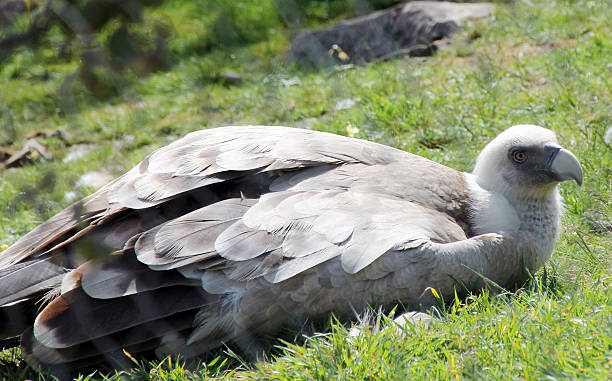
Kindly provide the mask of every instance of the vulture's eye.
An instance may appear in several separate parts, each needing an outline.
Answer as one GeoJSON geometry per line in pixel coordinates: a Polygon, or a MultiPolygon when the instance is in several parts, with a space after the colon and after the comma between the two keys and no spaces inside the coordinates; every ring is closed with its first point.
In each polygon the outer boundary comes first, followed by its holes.
{"type": "Polygon", "coordinates": [[[516,150],[512,152],[512,158],[515,162],[520,163],[524,162],[527,158],[527,154],[523,151],[520,150],[516,150]]]}

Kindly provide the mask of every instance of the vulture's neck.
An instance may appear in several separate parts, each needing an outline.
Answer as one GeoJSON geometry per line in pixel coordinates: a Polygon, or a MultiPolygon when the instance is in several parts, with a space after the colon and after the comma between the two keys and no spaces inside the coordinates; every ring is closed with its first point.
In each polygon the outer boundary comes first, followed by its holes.
{"type": "Polygon", "coordinates": [[[520,193],[514,192],[510,189],[500,189],[499,184],[496,184],[496,189],[483,189],[472,175],[468,175],[467,180],[472,206],[471,220],[473,234],[498,233],[502,234],[512,232],[522,239],[529,240],[529,245],[537,252],[538,256],[548,258],[552,252],[554,244],[557,238],[559,221],[561,208],[560,197],[556,186],[538,193],[520,193]]]}

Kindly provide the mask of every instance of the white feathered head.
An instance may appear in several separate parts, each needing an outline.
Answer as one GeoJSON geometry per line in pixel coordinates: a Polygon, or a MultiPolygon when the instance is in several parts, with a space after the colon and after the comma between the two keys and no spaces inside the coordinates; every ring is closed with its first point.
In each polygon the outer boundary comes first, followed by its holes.
{"type": "Polygon", "coordinates": [[[552,131],[535,125],[516,125],[505,130],[487,145],[478,156],[473,172],[479,185],[485,189],[498,192],[508,196],[544,196],[554,189],[559,182],[569,180],[575,180],[580,186],[582,182],[582,169],[576,157],[569,151],[558,145],[555,135],[552,131]]]}

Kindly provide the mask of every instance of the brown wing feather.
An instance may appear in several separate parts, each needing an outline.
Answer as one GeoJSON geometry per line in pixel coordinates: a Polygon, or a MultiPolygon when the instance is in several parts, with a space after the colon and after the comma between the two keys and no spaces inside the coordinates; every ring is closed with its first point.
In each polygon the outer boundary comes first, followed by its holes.
{"type": "Polygon", "coordinates": [[[70,206],[50,219],[44,222],[22,237],[15,243],[4,251],[0,253],[0,269],[6,268],[49,246],[53,245],[66,234],[77,227],[81,223],[86,223],[96,217],[102,210],[94,210],[86,209],[85,206],[86,199],[70,206]]]}
{"type": "Polygon", "coordinates": [[[202,289],[198,287],[173,286],[156,290],[144,292],[124,297],[112,299],[95,299],[88,296],[80,287],[63,294],[49,304],[38,316],[34,325],[34,334],[38,341],[45,346],[53,348],[65,348],[106,336],[110,334],[169,316],[176,313],[193,309],[206,305],[210,300],[202,289]]]}
{"type": "Polygon", "coordinates": [[[118,298],[168,287],[173,286],[200,286],[200,281],[186,278],[176,271],[152,271],[146,266],[136,260],[133,250],[129,250],[121,255],[115,255],[116,259],[109,263],[98,261],[89,261],[75,270],[81,272],[80,286],[87,295],[96,299],[107,299],[118,298]]]}

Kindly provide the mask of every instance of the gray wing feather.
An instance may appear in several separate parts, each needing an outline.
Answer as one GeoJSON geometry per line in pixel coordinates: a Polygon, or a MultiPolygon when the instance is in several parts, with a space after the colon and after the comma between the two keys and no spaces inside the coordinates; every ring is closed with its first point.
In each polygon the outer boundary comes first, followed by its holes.
{"type": "Polygon", "coordinates": [[[50,258],[42,260],[35,259],[20,263],[7,269],[0,271],[0,306],[15,302],[30,295],[48,291],[59,284],[66,273],[66,269],[53,263],[50,258]]]}
{"type": "Polygon", "coordinates": [[[233,224],[219,235],[215,241],[214,245],[217,252],[224,258],[234,261],[240,261],[254,258],[260,255],[273,250],[281,246],[282,242],[281,238],[266,231],[258,230],[254,230],[246,225],[241,220],[233,224]]]}
{"type": "Polygon", "coordinates": [[[337,247],[331,242],[326,240],[325,237],[313,231],[303,232],[297,231],[299,232],[294,232],[287,236],[283,242],[282,247],[282,253],[284,257],[290,258],[294,258],[308,256],[321,251],[337,247]]]}
{"type": "Polygon", "coordinates": [[[257,203],[252,206],[243,216],[242,221],[245,225],[253,229],[259,229],[269,231],[278,230],[279,227],[285,225],[287,222],[287,218],[280,216],[276,209],[282,201],[295,194],[290,192],[277,192],[262,195],[257,203]]]}
{"type": "Polygon", "coordinates": [[[272,283],[279,283],[287,280],[335,257],[341,255],[341,250],[336,246],[332,246],[330,245],[323,249],[307,255],[294,258],[279,266],[277,270],[268,272],[264,275],[264,279],[272,283]]]}
{"type": "Polygon", "coordinates": [[[217,260],[218,256],[215,252],[208,252],[201,254],[192,256],[180,259],[170,259],[164,258],[152,264],[147,264],[150,269],[158,271],[163,271],[175,269],[180,270],[190,265],[197,263],[200,268],[200,262],[210,266],[211,260],[217,260]]]}
{"type": "Polygon", "coordinates": [[[207,292],[213,294],[224,294],[224,293],[240,291],[244,286],[242,282],[231,279],[224,274],[220,272],[214,271],[207,271],[201,276],[202,282],[202,288],[207,292]]]}
{"type": "Polygon", "coordinates": [[[177,272],[167,271],[164,272],[154,271],[147,267],[126,261],[119,261],[118,263],[106,264],[102,262],[98,262],[90,261],[80,266],[77,270],[82,273],[81,280],[81,287],[87,295],[93,298],[102,299],[108,299],[126,296],[170,286],[176,285],[191,286],[197,285],[199,282],[186,278],[177,272]]]}
{"type": "Polygon", "coordinates": [[[218,166],[229,169],[234,170],[246,171],[265,167],[271,164],[275,161],[274,158],[263,156],[240,150],[236,151],[230,151],[224,152],[217,156],[216,161],[215,161],[218,166]]]}
{"type": "MultiPolygon", "coordinates": [[[[207,253],[201,260],[211,260],[217,256],[224,258],[208,269],[200,268],[205,273],[222,270],[228,279],[251,279],[262,276],[270,282],[277,283],[291,278],[335,257],[340,256],[343,270],[350,274],[362,271],[386,253],[395,250],[407,250],[421,245],[423,241],[451,242],[466,239],[465,233],[448,215],[416,204],[410,201],[361,192],[326,190],[320,192],[310,191],[305,192],[289,191],[268,194],[239,207],[239,212],[221,216],[212,214],[226,209],[216,204],[201,209],[145,233],[137,242],[135,248],[140,261],[155,266],[166,266],[171,263],[177,266],[185,266],[198,261],[181,262],[183,257],[207,253]],[[149,236],[155,236],[154,245],[150,243],[149,236]],[[226,222],[209,225],[211,220],[226,222]],[[206,231],[211,225],[216,228],[206,231]],[[214,238],[214,248],[210,244],[214,238]]],[[[391,266],[379,266],[366,277],[377,280],[393,270],[391,266]]]]}
{"type": "Polygon", "coordinates": [[[215,249],[214,243],[217,236],[227,229],[231,224],[235,223],[238,218],[234,218],[229,220],[199,221],[183,221],[170,223],[162,227],[157,233],[155,237],[155,255],[173,258],[182,258],[209,252],[213,252],[215,249]]]}
{"type": "MultiPolygon", "coordinates": [[[[119,198],[115,200],[122,205],[127,206],[128,199],[134,203],[135,199],[142,202],[156,204],[182,193],[198,188],[232,179],[244,175],[236,171],[226,171],[221,173],[217,173],[207,176],[192,175],[186,176],[175,176],[174,174],[164,173],[160,174],[154,173],[134,180],[132,184],[133,192],[129,194],[130,198],[119,198]]],[[[116,191],[121,193],[121,190],[116,191]]]]}
{"type": "Polygon", "coordinates": [[[322,166],[326,164],[335,166],[345,163],[363,163],[369,165],[387,163],[403,157],[407,153],[370,142],[351,139],[331,134],[281,127],[240,126],[220,128],[195,132],[153,153],[140,164],[107,188],[109,201],[131,208],[140,208],[152,206],[182,192],[238,177],[251,170],[270,171],[322,166]]]}
{"type": "Polygon", "coordinates": [[[200,260],[213,256],[215,252],[214,243],[218,236],[241,217],[256,200],[242,199],[227,199],[199,209],[154,228],[142,234],[135,244],[135,250],[139,261],[148,265],[161,266],[156,269],[170,268],[166,266],[173,263],[185,265],[194,262],[189,260],[185,261],[186,257],[198,256],[200,260]]]}
{"type": "Polygon", "coordinates": [[[353,234],[355,230],[355,225],[358,221],[365,216],[357,216],[349,211],[345,210],[339,211],[331,210],[325,212],[314,220],[313,224],[313,231],[323,236],[329,243],[340,244],[347,241],[353,234]]]}

